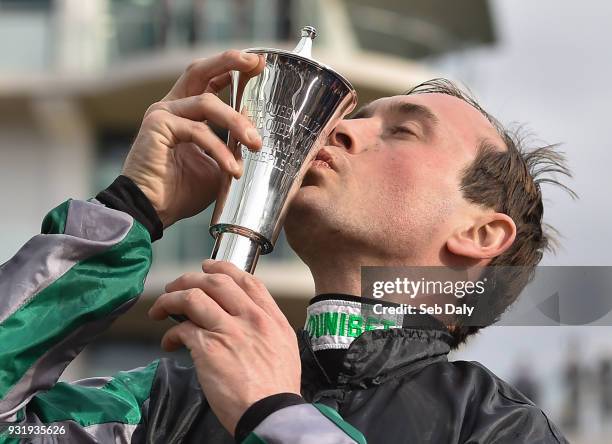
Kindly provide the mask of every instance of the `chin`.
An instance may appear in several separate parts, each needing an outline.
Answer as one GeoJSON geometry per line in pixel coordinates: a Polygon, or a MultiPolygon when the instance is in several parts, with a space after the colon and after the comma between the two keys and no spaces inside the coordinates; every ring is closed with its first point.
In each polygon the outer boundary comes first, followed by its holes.
{"type": "Polygon", "coordinates": [[[316,187],[305,187],[300,189],[289,206],[284,223],[284,229],[289,245],[304,262],[308,264],[307,258],[313,254],[313,248],[318,250],[319,240],[324,232],[328,231],[325,228],[327,224],[328,210],[327,204],[321,198],[321,194],[314,189],[306,189],[316,187]]]}
{"type": "Polygon", "coordinates": [[[306,185],[308,186],[303,186],[297,191],[290,204],[289,211],[293,211],[293,209],[300,211],[316,210],[317,207],[326,206],[326,195],[320,187],[313,185],[306,185]]]}
{"type": "Polygon", "coordinates": [[[316,219],[318,213],[319,213],[318,209],[314,204],[314,199],[307,197],[309,196],[297,195],[291,203],[287,211],[284,227],[291,226],[298,226],[307,224],[312,220],[316,219]]]}
{"type": "Polygon", "coordinates": [[[329,203],[326,195],[317,186],[305,186],[300,188],[294,197],[289,206],[284,224],[286,229],[295,232],[305,230],[312,230],[312,223],[315,221],[321,221],[324,217],[325,212],[329,207],[329,203]]]}

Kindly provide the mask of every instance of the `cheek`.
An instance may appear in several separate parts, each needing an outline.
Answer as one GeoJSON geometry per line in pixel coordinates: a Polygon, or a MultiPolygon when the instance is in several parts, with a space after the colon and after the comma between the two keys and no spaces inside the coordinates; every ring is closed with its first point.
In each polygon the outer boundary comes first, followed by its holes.
{"type": "Polygon", "coordinates": [[[397,156],[392,156],[377,165],[368,165],[368,180],[363,181],[360,186],[363,198],[369,202],[365,204],[384,212],[392,224],[405,223],[409,218],[412,224],[419,220],[431,222],[447,215],[452,210],[453,204],[459,195],[457,181],[454,174],[449,174],[450,166],[445,164],[445,159],[434,159],[430,156],[421,158],[401,158],[397,156]]]}

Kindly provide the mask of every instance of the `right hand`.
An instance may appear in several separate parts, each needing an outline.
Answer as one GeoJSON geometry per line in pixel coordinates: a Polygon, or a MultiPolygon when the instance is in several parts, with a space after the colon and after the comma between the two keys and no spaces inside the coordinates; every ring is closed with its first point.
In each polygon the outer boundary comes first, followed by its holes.
{"type": "Polygon", "coordinates": [[[124,164],[122,174],[130,178],[146,195],[157,212],[165,228],[177,221],[195,215],[211,204],[216,199],[223,172],[238,178],[242,173],[242,167],[226,144],[216,136],[206,122],[210,121],[230,131],[235,139],[251,149],[256,150],[261,148],[261,140],[250,120],[220,100],[216,94],[230,84],[230,70],[237,70],[253,77],[263,70],[264,61],[259,55],[230,50],[213,57],[194,61],[180,77],[167,95],[160,101],[150,106],[146,112],[139,132],[124,164]]]}

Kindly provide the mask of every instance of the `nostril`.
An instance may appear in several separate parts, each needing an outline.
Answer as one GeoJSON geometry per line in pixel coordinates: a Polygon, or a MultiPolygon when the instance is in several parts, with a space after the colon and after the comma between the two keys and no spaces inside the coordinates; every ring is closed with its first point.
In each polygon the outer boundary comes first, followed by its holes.
{"type": "Polygon", "coordinates": [[[350,150],[352,146],[352,142],[351,138],[347,135],[346,134],[337,132],[334,136],[338,144],[344,147],[345,149],[350,150]]]}

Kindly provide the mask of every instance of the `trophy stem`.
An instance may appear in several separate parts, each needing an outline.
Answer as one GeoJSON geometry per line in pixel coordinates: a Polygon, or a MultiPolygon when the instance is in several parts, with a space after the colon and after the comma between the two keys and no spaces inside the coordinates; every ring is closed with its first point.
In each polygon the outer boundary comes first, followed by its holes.
{"type": "MultiPolygon", "coordinates": [[[[231,232],[220,232],[217,234],[211,258],[217,260],[228,261],[247,272],[253,274],[259,257],[261,252],[261,246],[259,242],[246,236],[231,232]]],[[[170,315],[170,318],[179,323],[189,320],[185,315],[170,315]]]]}
{"type": "MultiPolygon", "coordinates": [[[[246,236],[231,232],[220,232],[217,234],[211,258],[217,260],[228,261],[247,272],[253,274],[259,257],[261,252],[261,246],[259,242],[246,236]]],[[[179,323],[189,320],[185,315],[170,315],[170,318],[179,323]]]]}
{"type": "Polygon", "coordinates": [[[238,267],[252,274],[254,271],[261,252],[261,246],[258,241],[243,235],[231,232],[222,232],[217,235],[211,258],[217,260],[227,261],[232,263],[238,267]]]}

